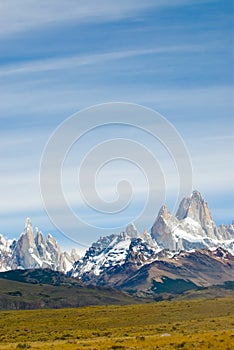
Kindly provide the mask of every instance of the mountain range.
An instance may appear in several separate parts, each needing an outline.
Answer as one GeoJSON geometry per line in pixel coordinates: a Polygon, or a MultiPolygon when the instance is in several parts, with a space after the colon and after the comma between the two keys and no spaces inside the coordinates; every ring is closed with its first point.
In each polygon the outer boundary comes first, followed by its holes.
{"type": "Polygon", "coordinates": [[[84,282],[102,286],[111,286],[132,293],[147,295],[155,294],[161,291],[185,291],[192,288],[205,287],[234,280],[234,222],[227,226],[223,225],[216,227],[207,204],[198,191],[194,191],[191,196],[182,200],[175,216],[170,213],[164,204],[160,210],[150,232],[146,231],[141,235],[133,224],[128,225],[125,232],[104,237],[93,243],[84,256],[76,262],[70,274],[84,282]]]}
{"type": "Polygon", "coordinates": [[[102,237],[92,244],[83,257],[79,258],[74,250],[70,253],[62,252],[55,239],[49,234],[45,239],[41,232],[36,228],[34,233],[30,219],[27,219],[24,231],[18,240],[10,242],[0,235],[0,271],[20,269],[48,268],[54,270],[65,272],[67,276],[78,279],[84,284],[116,288],[137,296],[154,297],[159,294],[168,295],[175,293],[183,293],[192,289],[206,288],[214,285],[223,284],[234,281],[234,221],[229,225],[216,226],[207,204],[198,191],[194,191],[191,196],[182,200],[177,211],[176,215],[171,214],[165,205],[162,206],[150,231],[145,230],[141,235],[133,224],[129,224],[123,232],[102,237]]]}

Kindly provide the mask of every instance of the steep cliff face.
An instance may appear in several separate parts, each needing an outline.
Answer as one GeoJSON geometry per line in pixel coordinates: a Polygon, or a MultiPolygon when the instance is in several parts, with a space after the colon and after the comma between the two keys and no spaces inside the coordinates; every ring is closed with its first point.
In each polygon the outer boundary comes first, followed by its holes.
{"type": "Polygon", "coordinates": [[[151,234],[152,238],[154,238],[160,246],[173,251],[178,249],[178,245],[173,233],[174,229],[177,227],[179,222],[176,217],[175,217],[171,214],[169,212],[166,206],[162,206],[162,207],[159,212],[155,222],[151,230],[151,234]]]}
{"type": "Polygon", "coordinates": [[[13,252],[12,257],[10,264],[10,265],[12,269],[21,268],[25,268],[26,265],[30,268],[39,267],[39,256],[37,248],[35,243],[32,226],[30,219],[29,218],[26,220],[26,224],[25,229],[21,236],[17,242],[15,248],[13,252]]]}
{"type": "Polygon", "coordinates": [[[187,218],[189,218],[200,224],[202,230],[201,233],[202,235],[213,239],[217,238],[217,229],[215,224],[212,218],[207,202],[205,202],[201,195],[198,191],[194,191],[190,198],[185,198],[181,201],[180,205],[176,214],[177,219],[181,221],[187,218]]]}

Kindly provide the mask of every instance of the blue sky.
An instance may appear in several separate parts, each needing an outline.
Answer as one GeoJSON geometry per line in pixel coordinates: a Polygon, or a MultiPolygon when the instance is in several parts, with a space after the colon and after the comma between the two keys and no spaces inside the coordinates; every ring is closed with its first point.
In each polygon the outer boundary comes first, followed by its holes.
{"type": "MultiPolygon", "coordinates": [[[[17,236],[23,229],[25,217],[30,216],[35,226],[39,226],[43,232],[52,232],[64,248],[73,245],[54,226],[48,218],[43,206],[40,194],[39,178],[40,160],[46,142],[56,127],[74,113],[95,104],[120,101],[140,104],[156,110],[175,126],[186,144],[190,154],[194,174],[192,187],[198,189],[209,203],[214,218],[217,224],[233,221],[234,168],[233,145],[233,96],[233,1],[172,0],[142,1],[133,0],[69,1],[54,0],[36,2],[25,0],[19,2],[15,0],[6,1],[0,0],[0,110],[1,168],[0,177],[1,197],[0,201],[1,223],[0,231],[10,238],[17,236]]],[[[79,240],[88,243],[107,231],[98,229],[96,235],[78,234],[79,240]]],[[[118,225],[122,225],[139,210],[140,201],[136,201],[131,212],[122,217],[118,225]]],[[[175,189],[169,186],[167,196],[167,205],[171,205],[175,189]]],[[[152,226],[152,217],[145,217],[140,228],[152,226]]],[[[104,226],[105,217],[94,216],[91,221],[97,224],[101,220],[104,226]]],[[[92,216],[82,205],[79,209],[83,216],[92,216]]],[[[65,185],[69,196],[69,169],[65,185]]],[[[142,136],[146,145],[153,147],[153,143],[142,136]]],[[[157,208],[152,208],[153,217],[157,216],[157,208]]],[[[134,171],[129,168],[127,172],[130,177],[134,171]]],[[[70,168],[76,165],[71,157],[70,168]]],[[[120,129],[125,137],[129,131],[120,129]]],[[[96,135],[92,140],[100,140],[100,135],[96,135]]],[[[118,169],[125,169],[125,164],[120,164],[118,169]]],[[[115,135],[116,130],[111,130],[111,136],[115,135]]],[[[162,154],[161,163],[166,158],[162,154]]],[[[139,183],[143,181],[139,173],[139,183]]],[[[88,147],[81,144],[83,150],[88,147]]]]}

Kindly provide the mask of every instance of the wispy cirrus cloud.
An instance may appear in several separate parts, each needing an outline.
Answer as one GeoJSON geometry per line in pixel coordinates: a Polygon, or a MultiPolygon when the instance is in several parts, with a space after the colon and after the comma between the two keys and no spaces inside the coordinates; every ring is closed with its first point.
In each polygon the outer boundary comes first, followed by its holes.
{"type": "Polygon", "coordinates": [[[133,17],[139,12],[145,9],[148,9],[154,6],[154,1],[150,0],[143,1],[135,0],[116,1],[112,0],[101,0],[97,3],[93,1],[81,0],[70,0],[69,2],[62,0],[53,0],[49,1],[43,0],[39,2],[33,2],[29,0],[22,0],[19,7],[19,2],[15,0],[9,1],[1,1],[0,6],[1,21],[0,22],[0,36],[3,36],[48,26],[56,25],[60,22],[66,23],[68,21],[77,21],[81,23],[97,22],[118,20],[122,18],[133,17]]]}
{"type": "Polygon", "coordinates": [[[195,53],[200,51],[202,46],[196,45],[180,45],[176,46],[168,46],[152,48],[142,49],[123,50],[101,53],[86,55],[82,54],[64,57],[56,57],[48,59],[33,60],[11,64],[4,64],[0,69],[0,76],[5,76],[15,74],[23,74],[47,71],[52,71],[66,69],[73,69],[84,66],[89,65],[102,64],[108,62],[127,58],[131,58],[149,55],[155,55],[183,53],[195,53]]]}
{"type": "Polygon", "coordinates": [[[80,23],[101,22],[107,22],[114,21],[126,18],[133,18],[137,15],[142,15],[142,11],[147,11],[153,8],[174,7],[182,5],[187,5],[211,2],[213,0],[156,0],[147,0],[143,1],[139,0],[99,0],[98,3],[90,0],[71,0],[68,2],[64,0],[50,0],[49,2],[45,0],[38,1],[22,0],[20,3],[16,0],[9,1],[0,1],[0,37],[8,36],[13,34],[41,28],[50,27],[61,23],[65,23],[69,21],[76,21],[80,23]]]}

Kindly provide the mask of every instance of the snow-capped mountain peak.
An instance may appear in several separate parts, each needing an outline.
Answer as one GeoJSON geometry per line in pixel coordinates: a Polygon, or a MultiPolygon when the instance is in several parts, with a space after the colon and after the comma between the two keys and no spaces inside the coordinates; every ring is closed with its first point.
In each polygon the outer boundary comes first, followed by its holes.
{"type": "Polygon", "coordinates": [[[162,248],[168,249],[174,251],[217,247],[222,246],[230,251],[233,251],[234,230],[231,225],[218,228],[216,226],[211,215],[207,202],[206,203],[198,191],[194,191],[191,196],[182,200],[175,216],[170,213],[165,206],[162,207],[151,230],[151,234],[152,236],[162,248]]]}

